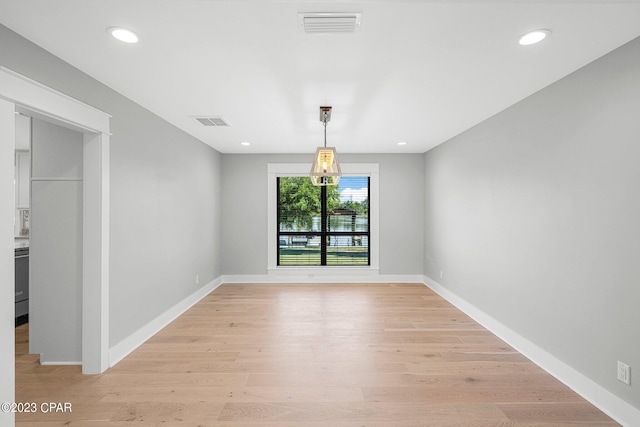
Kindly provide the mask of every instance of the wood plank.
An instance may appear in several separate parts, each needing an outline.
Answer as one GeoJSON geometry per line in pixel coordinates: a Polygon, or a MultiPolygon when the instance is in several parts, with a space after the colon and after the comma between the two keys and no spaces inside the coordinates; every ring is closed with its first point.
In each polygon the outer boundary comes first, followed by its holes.
{"type": "Polygon", "coordinates": [[[585,426],[600,425],[616,425],[618,424],[586,401],[582,400],[575,402],[560,401],[554,402],[543,402],[527,404],[521,403],[506,403],[498,404],[497,407],[512,421],[519,423],[546,422],[547,423],[572,423],[585,426]]]}
{"type": "Polygon", "coordinates": [[[310,420],[321,421],[331,426],[333,422],[348,421],[357,421],[361,422],[376,421],[396,422],[398,426],[405,421],[427,421],[431,423],[477,420],[508,421],[506,417],[492,404],[455,404],[431,405],[398,403],[394,404],[380,403],[312,403],[287,403],[271,404],[249,403],[226,403],[218,420],[223,421],[236,421],[240,422],[253,420],[270,421],[284,421],[296,423],[304,423],[310,420]]]}
{"type": "Polygon", "coordinates": [[[82,375],[79,366],[40,366],[37,355],[28,355],[28,324],[16,328],[16,400],[23,402],[72,402],[73,413],[42,414],[17,414],[18,426],[171,426],[358,427],[413,427],[422,426],[490,427],[615,426],[615,422],[422,284],[223,284],[111,369],[100,375],[82,375]]]}

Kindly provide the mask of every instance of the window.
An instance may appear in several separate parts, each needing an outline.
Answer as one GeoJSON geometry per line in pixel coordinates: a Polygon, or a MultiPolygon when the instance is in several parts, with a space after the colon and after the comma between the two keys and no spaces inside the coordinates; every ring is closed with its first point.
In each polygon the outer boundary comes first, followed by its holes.
{"type": "MultiPolygon", "coordinates": [[[[379,200],[380,180],[379,163],[350,163],[340,163],[343,175],[340,185],[346,188],[347,178],[354,177],[363,177],[368,178],[370,196],[368,205],[369,211],[368,220],[369,224],[368,255],[370,264],[348,265],[328,265],[324,266],[319,263],[294,265],[290,264],[279,264],[280,239],[279,235],[280,229],[278,219],[278,178],[289,177],[309,178],[310,163],[268,163],[266,184],[267,196],[267,216],[266,220],[267,232],[266,246],[267,254],[267,264],[266,269],[269,280],[280,282],[285,281],[306,281],[320,278],[324,281],[340,281],[344,280],[375,281],[379,273],[379,262],[380,238],[379,225],[380,211],[379,200]]],[[[293,230],[286,229],[282,232],[289,232],[293,230]]]]}
{"type": "Polygon", "coordinates": [[[277,196],[277,266],[369,266],[371,262],[369,247],[370,243],[370,223],[369,218],[370,180],[369,176],[342,176],[338,186],[315,187],[308,176],[278,176],[276,186],[277,196]]]}

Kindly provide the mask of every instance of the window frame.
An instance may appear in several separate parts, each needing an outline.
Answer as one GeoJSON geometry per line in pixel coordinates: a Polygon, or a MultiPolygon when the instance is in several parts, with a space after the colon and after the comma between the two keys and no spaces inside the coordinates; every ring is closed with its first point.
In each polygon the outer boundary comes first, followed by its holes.
{"type": "MultiPolygon", "coordinates": [[[[358,264],[355,266],[369,266],[371,263],[370,206],[367,210],[367,224],[366,231],[331,231],[330,224],[331,220],[331,216],[327,209],[327,205],[326,186],[317,187],[321,193],[321,224],[320,231],[283,231],[279,229],[281,220],[280,213],[280,209],[277,208],[276,219],[277,226],[276,228],[277,240],[276,248],[277,254],[276,261],[278,267],[285,266],[295,267],[304,265],[294,265],[281,264],[281,253],[280,238],[283,236],[295,236],[303,234],[310,236],[316,236],[320,238],[320,264],[313,264],[310,266],[319,267],[348,267],[354,265],[336,264],[327,264],[327,254],[331,237],[348,236],[346,237],[367,236],[367,264],[358,264]]],[[[371,177],[368,174],[356,176],[367,178],[367,199],[370,205],[371,195],[371,177]]],[[[283,176],[276,176],[276,198],[278,207],[280,202],[280,188],[279,184],[280,178],[290,178],[283,176]]]]}
{"type": "Polygon", "coordinates": [[[277,177],[308,176],[312,163],[268,163],[267,168],[268,227],[267,246],[268,260],[267,271],[270,276],[295,276],[303,272],[307,278],[313,278],[318,275],[328,278],[329,276],[338,278],[347,276],[352,277],[358,276],[369,277],[378,275],[379,269],[379,250],[380,246],[379,233],[379,163],[342,163],[341,168],[344,176],[369,176],[369,255],[370,261],[369,265],[353,266],[279,266],[277,260],[277,248],[278,244],[277,235],[277,212],[278,208],[277,199],[277,177]]]}

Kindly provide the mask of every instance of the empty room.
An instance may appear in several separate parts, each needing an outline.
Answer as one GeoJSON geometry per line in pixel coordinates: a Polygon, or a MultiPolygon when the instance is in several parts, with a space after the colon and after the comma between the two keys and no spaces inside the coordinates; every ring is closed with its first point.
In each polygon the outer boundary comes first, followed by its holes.
{"type": "Polygon", "coordinates": [[[0,1],[0,259],[0,426],[405,426],[640,426],[640,388],[634,373],[640,366],[640,166],[640,0],[569,0],[399,0],[344,1],[242,0],[0,1]]]}

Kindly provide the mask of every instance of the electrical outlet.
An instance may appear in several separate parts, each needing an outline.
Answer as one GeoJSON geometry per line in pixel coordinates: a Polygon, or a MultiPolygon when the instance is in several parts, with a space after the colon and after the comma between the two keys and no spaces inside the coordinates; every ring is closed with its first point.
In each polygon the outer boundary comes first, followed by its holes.
{"type": "Polygon", "coordinates": [[[442,269],[441,271],[440,269],[440,279],[443,279],[444,274],[442,269]]]}
{"type": "Polygon", "coordinates": [[[195,278],[195,283],[198,284],[199,284],[199,275],[196,275],[195,278]]]}
{"type": "Polygon", "coordinates": [[[630,366],[618,360],[617,365],[617,379],[627,385],[631,385],[630,372],[630,366]]]}

